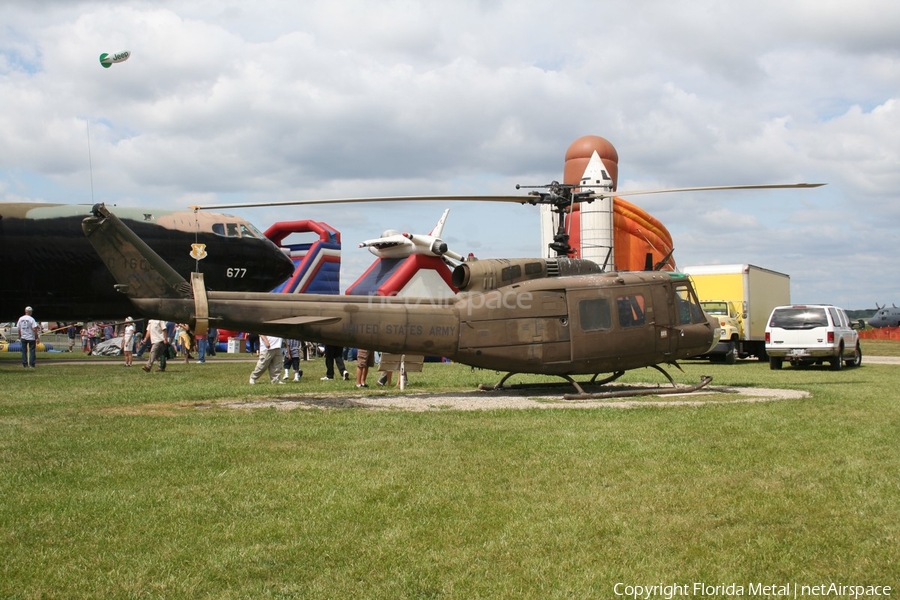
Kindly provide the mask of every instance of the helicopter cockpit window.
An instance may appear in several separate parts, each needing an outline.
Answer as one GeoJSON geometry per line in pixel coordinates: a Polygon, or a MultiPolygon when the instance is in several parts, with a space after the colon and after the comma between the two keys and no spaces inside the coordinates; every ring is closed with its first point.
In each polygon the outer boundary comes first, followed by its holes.
{"type": "Polygon", "coordinates": [[[707,321],[700,306],[695,296],[688,285],[680,285],[675,287],[676,302],[678,315],[679,323],[685,325],[692,323],[702,323],[707,321]]]}
{"type": "Polygon", "coordinates": [[[579,313],[582,330],[587,331],[609,330],[612,326],[612,322],[609,299],[605,298],[598,298],[579,301],[579,313]]]}
{"type": "Polygon", "coordinates": [[[641,295],[626,295],[617,298],[617,305],[620,327],[640,326],[645,324],[645,298],[641,295]]]}

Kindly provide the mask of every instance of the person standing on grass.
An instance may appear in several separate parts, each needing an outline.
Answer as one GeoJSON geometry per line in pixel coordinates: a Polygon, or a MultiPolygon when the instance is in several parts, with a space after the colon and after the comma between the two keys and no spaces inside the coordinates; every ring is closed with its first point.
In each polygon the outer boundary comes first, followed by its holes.
{"type": "Polygon", "coordinates": [[[282,361],[282,338],[276,336],[266,335],[259,335],[259,358],[249,380],[250,385],[255,384],[257,380],[267,369],[271,383],[284,384],[279,376],[283,362],[282,361]]]}
{"type": "Polygon", "coordinates": [[[100,330],[97,324],[92,322],[88,329],[88,333],[90,341],[88,352],[89,355],[96,347],[99,343],[100,339],[100,330]]]}
{"type": "Polygon", "coordinates": [[[294,373],[293,381],[299,381],[303,373],[300,367],[302,341],[294,339],[288,339],[283,341],[283,345],[284,359],[283,363],[284,367],[284,374],[282,379],[286,380],[289,378],[291,369],[293,369],[294,373]]]}
{"type": "Polygon", "coordinates": [[[183,351],[185,364],[188,364],[190,359],[192,359],[191,351],[193,348],[193,344],[195,337],[192,333],[188,324],[181,323],[177,325],[176,332],[177,346],[180,346],[183,351]]]}
{"type": "Polygon", "coordinates": [[[142,368],[145,372],[151,372],[154,363],[158,360],[160,365],[159,370],[161,372],[165,371],[167,358],[166,356],[167,344],[167,337],[166,322],[160,320],[152,319],[148,321],[147,328],[144,339],[151,342],[151,346],[150,357],[148,361],[142,368]]]}
{"type": "Polygon", "coordinates": [[[374,366],[374,356],[375,352],[367,349],[359,348],[357,351],[357,363],[356,386],[358,388],[363,388],[367,387],[367,377],[370,366],[374,366]]]}
{"type": "Polygon", "coordinates": [[[208,345],[207,350],[209,356],[216,356],[216,345],[218,344],[219,338],[218,331],[216,327],[209,327],[207,334],[208,345]]]}
{"type": "Polygon", "coordinates": [[[324,349],[324,355],[326,370],[326,375],[320,379],[323,381],[329,381],[335,379],[335,365],[337,365],[338,370],[344,381],[349,380],[349,374],[346,369],[343,357],[343,347],[339,346],[325,344],[324,349]]]}
{"type": "Polygon", "coordinates": [[[124,363],[127,368],[133,365],[133,355],[135,335],[135,325],[131,317],[127,317],[125,321],[125,327],[121,346],[124,356],[124,363]]]}
{"type": "Polygon", "coordinates": [[[261,344],[260,335],[255,333],[248,333],[249,350],[248,351],[255,354],[260,355],[261,344]]]}
{"type": "Polygon", "coordinates": [[[17,323],[18,337],[21,346],[22,362],[24,368],[35,368],[36,354],[36,345],[39,340],[40,326],[32,316],[33,310],[31,306],[25,307],[25,314],[19,318],[17,323]]]}
{"type": "Polygon", "coordinates": [[[195,344],[197,351],[198,364],[205,364],[209,346],[208,338],[206,334],[198,334],[195,335],[195,344]]]}

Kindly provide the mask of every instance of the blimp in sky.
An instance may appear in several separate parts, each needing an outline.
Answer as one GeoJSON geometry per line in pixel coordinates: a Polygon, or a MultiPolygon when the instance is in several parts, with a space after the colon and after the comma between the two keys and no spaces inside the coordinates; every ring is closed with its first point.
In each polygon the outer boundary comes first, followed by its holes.
{"type": "Polygon", "coordinates": [[[131,55],[130,51],[126,50],[110,54],[106,53],[100,54],[99,60],[101,65],[105,68],[109,68],[114,63],[118,63],[126,61],[131,55]]]}

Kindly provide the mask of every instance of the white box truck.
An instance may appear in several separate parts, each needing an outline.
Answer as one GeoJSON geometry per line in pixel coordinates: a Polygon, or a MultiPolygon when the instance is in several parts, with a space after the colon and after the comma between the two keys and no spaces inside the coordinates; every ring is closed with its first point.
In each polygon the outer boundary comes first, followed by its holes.
{"type": "Polygon", "coordinates": [[[694,266],[684,268],[683,272],[690,276],[703,309],[712,316],[719,319],[721,330],[720,342],[704,357],[713,360],[723,360],[730,365],[738,358],[755,357],[759,360],[767,360],[765,348],[765,329],[772,310],[777,306],[790,304],[790,279],[789,275],[749,264],[694,266]]]}

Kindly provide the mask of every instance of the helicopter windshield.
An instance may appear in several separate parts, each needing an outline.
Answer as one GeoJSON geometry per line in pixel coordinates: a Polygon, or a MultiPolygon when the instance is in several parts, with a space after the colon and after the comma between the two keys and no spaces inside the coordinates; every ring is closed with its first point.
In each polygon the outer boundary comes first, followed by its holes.
{"type": "Polygon", "coordinates": [[[678,317],[680,324],[702,323],[706,321],[703,311],[693,291],[688,284],[676,285],[675,289],[678,317]]]}

